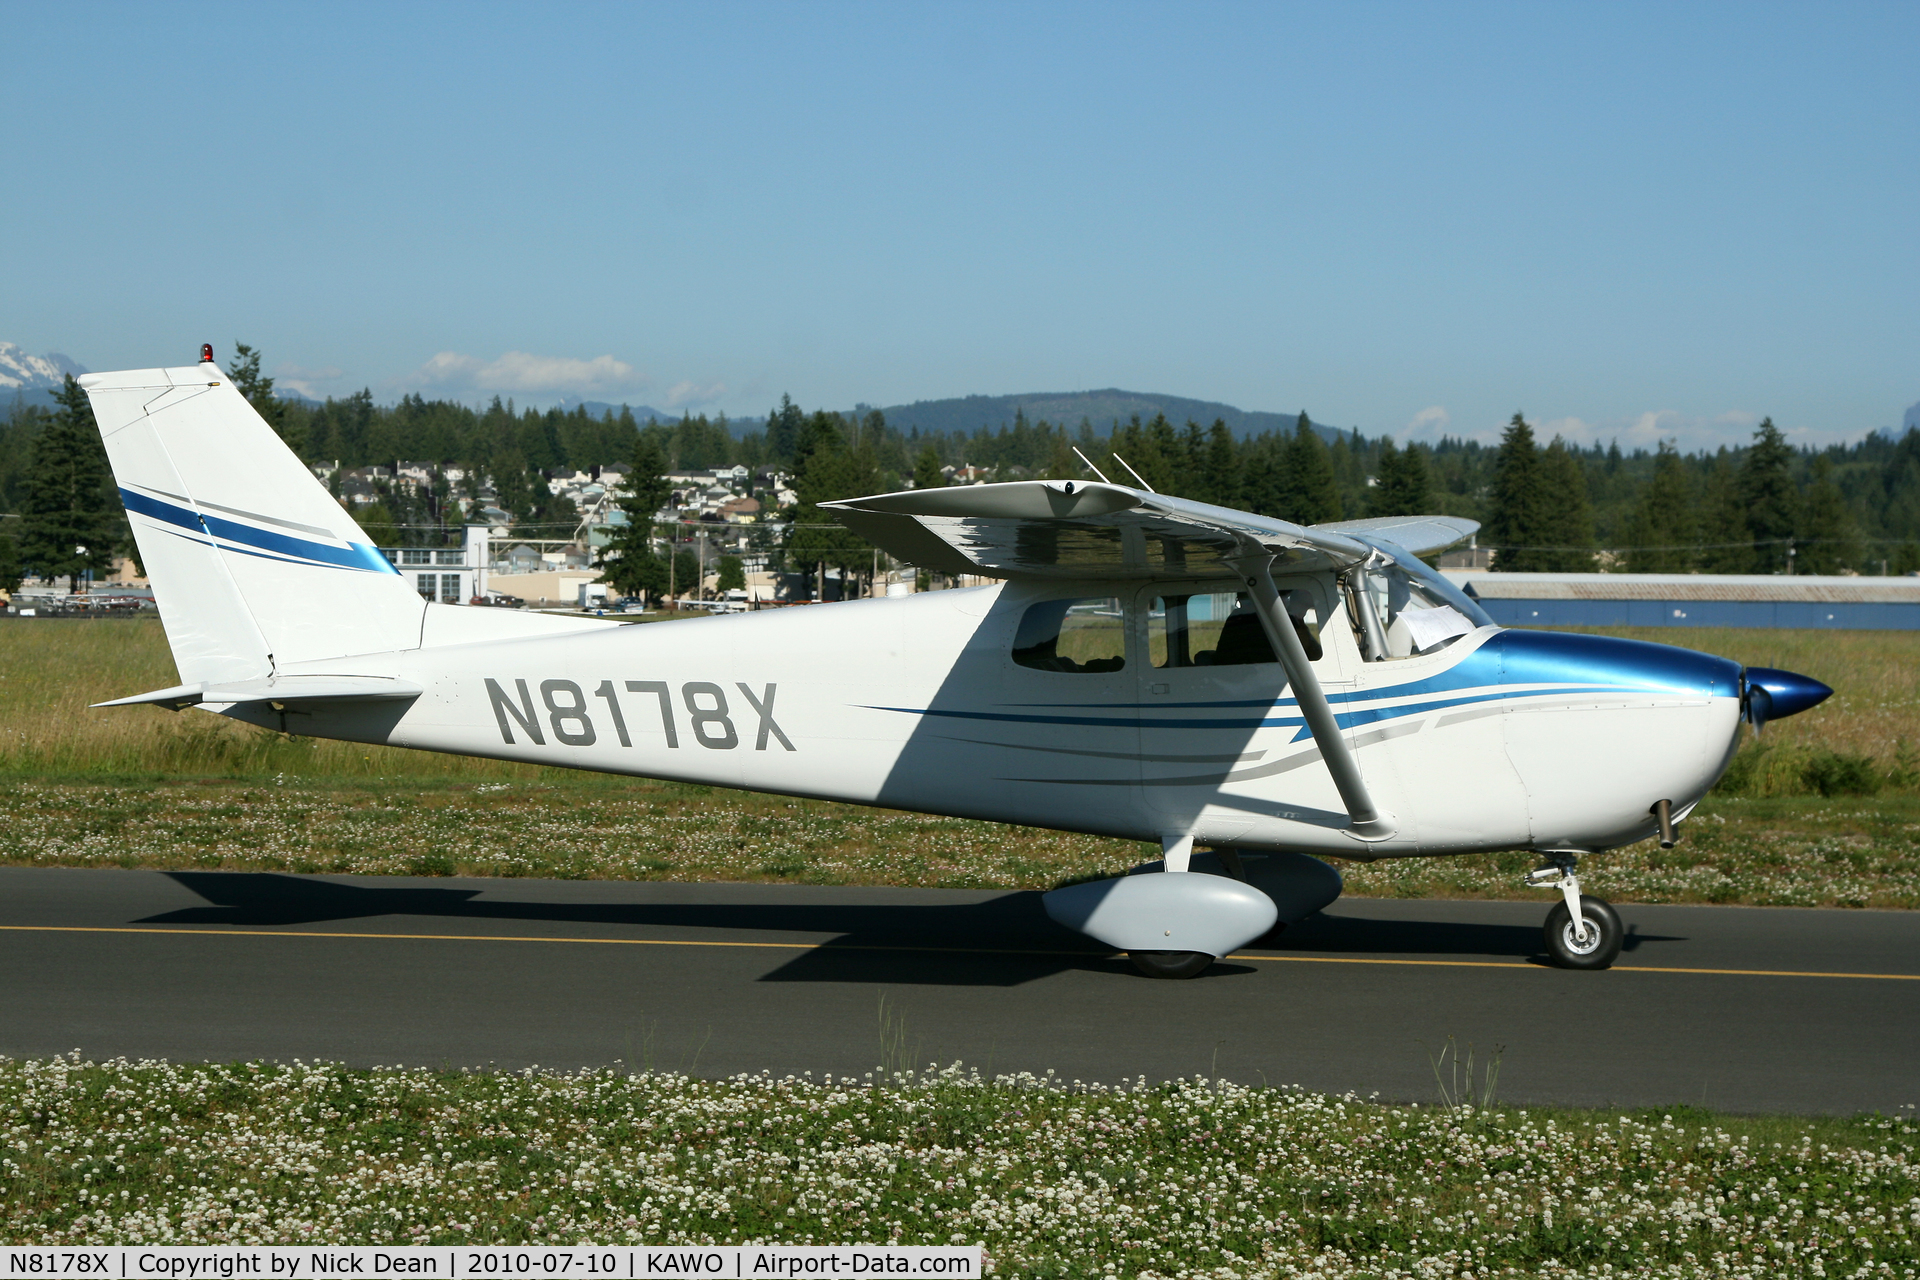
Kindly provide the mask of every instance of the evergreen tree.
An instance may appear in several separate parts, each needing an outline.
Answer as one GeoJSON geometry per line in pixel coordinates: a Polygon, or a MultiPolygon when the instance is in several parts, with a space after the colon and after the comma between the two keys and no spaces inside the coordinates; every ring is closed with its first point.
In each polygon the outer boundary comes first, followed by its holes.
{"type": "Polygon", "coordinates": [[[1878,508],[1877,519],[1873,524],[1884,537],[1911,538],[1920,531],[1920,428],[1909,427],[1901,438],[1884,465],[1879,468],[1880,491],[1872,505],[1878,508]]]}
{"type": "Polygon", "coordinates": [[[1481,536],[1495,553],[1493,567],[1497,571],[1523,572],[1544,570],[1542,526],[1545,522],[1545,498],[1542,490],[1540,458],[1531,427],[1517,411],[1504,433],[1495,459],[1490,510],[1481,536]]]}
{"type": "Polygon", "coordinates": [[[1178,490],[1180,496],[1201,501],[1210,500],[1201,496],[1207,487],[1208,463],[1206,433],[1195,420],[1188,419],[1181,440],[1183,446],[1178,490]]]}
{"type": "Polygon", "coordinates": [[[921,450],[914,467],[914,488],[919,489],[946,487],[947,481],[942,471],[942,465],[939,453],[932,444],[928,442],[921,450]]]}
{"type": "Polygon", "coordinates": [[[12,536],[7,534],[0,534],[0,590],[10,594],[18,590],[22,576],[22,568],[17,544],[12,536]]]}
{"type": "Polygon", "coordinates": [[[1053,433],[1046,466],[1040,478],[1058,480],[1078,480],[1086,477],[1084,465],[1073,453],[1070,440],[1063,428],[1053,433]]]}
{"type": "Polygon", "coordinates": [[[1203,500],[1224,507],[1239,509],[1243,503],[1240,453],[1224,420],[1217,418],[1208,431],[1199,489],[1203,500]]]}
{"type": "Polygon", "coordinates": [[[1344,437],[1337,436],[1328,447],[1328,456],[1335,476],[1336,488],[1343,511],[1364,511],[1368,504],[1368,451],[1356,428],[1344,437]]]}
{"type": "Polygon", "coordinates": [[[1701,510],[1698,564],[1705,573],[1736,574],[1753,572],[1755,558],[1739,476],[1728,450],[1723,446],[1708,470],[1701,510]]]}
{"type": "Polygon", "coordinates": [[[654,549],[656,513],[672,500],[672,486],[665,478],[668,463],[656,437],[643,433],[636,437],[624,494],[617,503],[627,522],[612,527],[611,540],[597,552],[596,562],[602,569],[602,578],[623,596],[659,598],[666,590],[669,576],[666,562],[654,549]]]}
{"type": "Polygon", "coordinates": [[[1110,441],[1111,453],[1124,464],[1106,472],[1114,482],[1131,487],[1142,482],[1157,493],[1174,493],[1179,482],[1177,467],[1182,451],[1174,430],[1162,414],[1158,414],[1151,422],[1143,425],[1137,415],[1115,430],[1110,441]]]}
{"type": "Polygon", "coordinates": [[[1240,503],[1246,511],[1278,518],[1286,518],[1284,442],[1272,433],[1267,433],[1248,443],[1240,473],[1241,482],[1240,503]]]}
{"type": "Polygon", "coordinates": [[[1578,454],[1558,435],[1539,457],[1539,490],[1544,500],[1540,508],[1539,544],[1545,548],[1542,558],[1543,568],[1550,572],[1592,572],[1596,570],[1594,529],[1587,481],[1578,454]]]}
{"type": "Polygon", "coordinates": [[[1692,571],[1698,558],[1699,533],[1691,481],[1673,443],[1663,440],[1658,446],[1653,478],[1642,491],[1628,530],[1627,571],[1637,573],[1684,573],[1692,571]]]}
{"type": "Polygon", "coordinates": [[[1282,485],[1282,518],[1304,526],[1342,520],[1342,504],[1334,463],[1326,445],[1313,429],[1305,410],[1299,414],[1294,437],[1286,444],[1282,485]]]}
{"type": "Polygon", "coordinates": [[[799,499],[785,549],[791,565],[819,579],[825,567],[839,568],[843,575],[859,572],[870,577],[873,569],[871,544],[840,525],[830,513],[820,509],[819,503],[875,492],[876,485],[871,451],[848,446],[838,414],[819,410],[807,418],[795,450],[795,491],[799,499]]]}
{"type": "Polygon", "coordinates": [[[253,408],[298,456],[306,459],[307,425],[304,415],[295,420],[289,417],[286,404],[273,394],[274,379],[261,375],[261,354],[247,344],[235,341],[235,358],[228,367],[229,377],[253,408]]]}
{"type": "Polygon", "coordinates": [[[1402,495],[1400,503],[1404,509],[1400,514],[1414,515],[1433,513],[1436,509],[1427,462],[1427,448],[1410,442],[1402,452],[1400,482],[1402,495]]]}
{"type": "Polygon", "coordinates": [[[1760,424],[1740,474],[1740,488],[1746,511],[1746,521],[1751,537],[1758,545],[1754,548],[1751,571],[1766,573],[1787,572],[1793,565],[1788,552],[1798,525],[1798,494],[1791,475],[1793,453],[1769,416],[1760,424]]]}
{"type": "Polygon", "coordinates": [[[1812,574],[1835,574],[1845,570],[1859,571],[1863,567],[1864,549],[1856,523],[1834,479],[1831,459],[1823,455],[1814,459],[1811,481],[1800,507],[1799,545],[1795,566],[1797,572],[1812,574]]]}
{"type": "Polygon", "coordinates": [[[676,598],[692,597],[696,599],[701,598],[700,565],[699,556],[692,550],[680,549],[673,552],[671,569],[667,576],[667,586],[676,598]]]}
{"type": "Polygon", "coordinates": [[[104,446],[86,393],[69,373],[54,396],[57,406],[34,441],[28,491],[22,516],[19,555],[24,564],[45,579],[68,575],[77,590],[86,571],[102,574],[110,569],[114,552],[124,536],[124,516],[111,486],[104,446]]]}
{"type": "Polygon", "coordinates": [[[401,525],[385,502],[377,500],[360,508],[354,518],[356,523],[375,545],[395,545],[402,541],[401,525]]]}
{"type": "Polygon", "coordinates": [[[746,581],[742,562],[738,556],[725,555],[720,558],[717,573],[716,589],[721,592],[746,589],[746,581]]]}
{"type": "Polygon", "coordinates": [[[768,451],[775,462],[785,465],[793,463],[805,420],[805,415],[791,400],[790,396],[783,394],[780,407],[770,411],[767,419],[766,440],[768,451]]]}
{"type": "Polygon", "coordinates": [[[1422,450],[1411,443],[1403,452],[1389,436],[1382,441],[1375,483],[1369,494],[1368,515],[1378,517],[1428,514],[1433,508],[1429,479],[1422,450]]]}
{"type": "Polygon", "coordinates": [[[1400,452],[1392,438],[1382,439],[1372,485],[1368,495],[1367,515],[1371,517],[1382,517],[1403,514],[1398,508],[1398,489],[1400,465],[1400,452]]]}

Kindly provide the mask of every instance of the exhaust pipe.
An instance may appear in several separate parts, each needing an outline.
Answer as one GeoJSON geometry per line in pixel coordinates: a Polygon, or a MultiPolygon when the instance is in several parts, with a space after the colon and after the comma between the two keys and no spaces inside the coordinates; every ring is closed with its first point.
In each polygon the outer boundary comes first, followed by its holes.
{"type": "Polygon", "coordinates": [[[1663,799],[1656,802],[1649,811],[1656,819],[1658,826],[1658,835],[1659,845],[1663,850],[1673,848],[1678,841],[1672,819],[1670,799],[1663,799]]]}

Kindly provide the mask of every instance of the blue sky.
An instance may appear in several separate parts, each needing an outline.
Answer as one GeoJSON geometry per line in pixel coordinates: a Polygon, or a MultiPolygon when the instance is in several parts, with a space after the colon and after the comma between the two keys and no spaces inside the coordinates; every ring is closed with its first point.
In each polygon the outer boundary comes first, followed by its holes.
{"type": "Polygon", "coordinates": [[[761,413],[785,391],[806,407],[1111,386],[1208,398],[1402,436],[1492,436],[1514,411],[1575,438],[1702,445],[1744,439],[1763,413],[1807,443],[1893,426],[1920,395],[1920,5],[898,4],[464,5],[13,5],[0,10],[12,56],[0,80],[16,168],[1,206],[0,337],[103,369],[185,361],[202,341],[255,343],[273,373],[316,394],[578,396],[736,413],[761,413]]]}

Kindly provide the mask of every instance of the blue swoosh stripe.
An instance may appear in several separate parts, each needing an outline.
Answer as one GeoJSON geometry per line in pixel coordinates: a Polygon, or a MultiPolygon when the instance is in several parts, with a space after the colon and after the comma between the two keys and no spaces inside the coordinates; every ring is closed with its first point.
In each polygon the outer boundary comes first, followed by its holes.
{"type": "MultiPolygon", "coordinates": [[[[1215,718],[1201,719],[1047,715],[929,708],[919,709],[868,705],[864,709],[928,716],[1003,722],[1139,728],[1244,729],[1298,727],[1300,731],[1292,741],[1298,742],[1313,736],[1301,716],[1279,716],[1215,718]]],[[[1396,707],[1362,709],[1336,713],[1336,721],[1344,728],[1397,719],[1455,706],[1508,699],[1551,697],[1584,690],[1566,689],[1502,690],[1425,701],[1396,707]]],[[[1583,692],[1665,692],[1604,686],[1583,692]]]]}
{"type": "Polygon", "coordinates": [[[272,553],[252,550],[242,546],[225,546],[203,535],[199,536],[166,528],[163,532],[204,547],[269,560],[275,563],[289,564],[304,567],[315,567],[311,561],[300,559],[294,559],[272,553]]]}
{"type": "Polygon", "coordinates": [[[350,542],[346,548],[259,529],[166,502],[122,487],[119,492],[127,509],[173,525],[202,532],[240,545],[236,549],[253,548],[287,558],[287,562],[321,565],[354,570],[398,574],[398,570],[372,546],[350,542]]]}
{"type": "MultiPolygon", "coordinates": [[[[1123,709],[1279,708],[1297,706],[1297,699],[1285,697],[1258,699],[1186,702],[1161,701],[1103,704],[1123,709]]],[[[1329,703],[1343,703],[1382,700],[1448,691],[1427,680],[1373,690],[1327,693],[1329,703]]],[[[1536,693],[1583,693],[1602,692],[1665,693],[1669,690],[1638,685],[1589,683],[1557,685],[1552,690],[1528,691],[1526,697],[1536,693]]],[[[1042,707],[1084,707],[1083,703],[1015,703],[1001,705],[1042,707]]],[[[1524,696],[1518,693],[1504,693],[1497,696],[1524,696]]]]}

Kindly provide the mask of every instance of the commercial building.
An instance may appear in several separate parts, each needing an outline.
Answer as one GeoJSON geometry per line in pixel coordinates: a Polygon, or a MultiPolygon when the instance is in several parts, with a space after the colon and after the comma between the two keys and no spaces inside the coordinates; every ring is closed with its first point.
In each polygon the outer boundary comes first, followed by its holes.
{"type": "Polygon", "coordinates": [[[1498,624],[1517,626],[1604,626],[1841,629],[1920,629],[1920,577],[1498,573],[1469,570],[1443,570],[1444,574],[1480,602],[1498,624]]]}
{"type": "Polygon", "coordinates": [[[490,529],[483,525],[470,525],[465,528],[463,546],[455,548],[383,547],[378,549],[426,599],[451,604],[464,604],[476,598],[484,598],[489,590],[490,529]]]}

